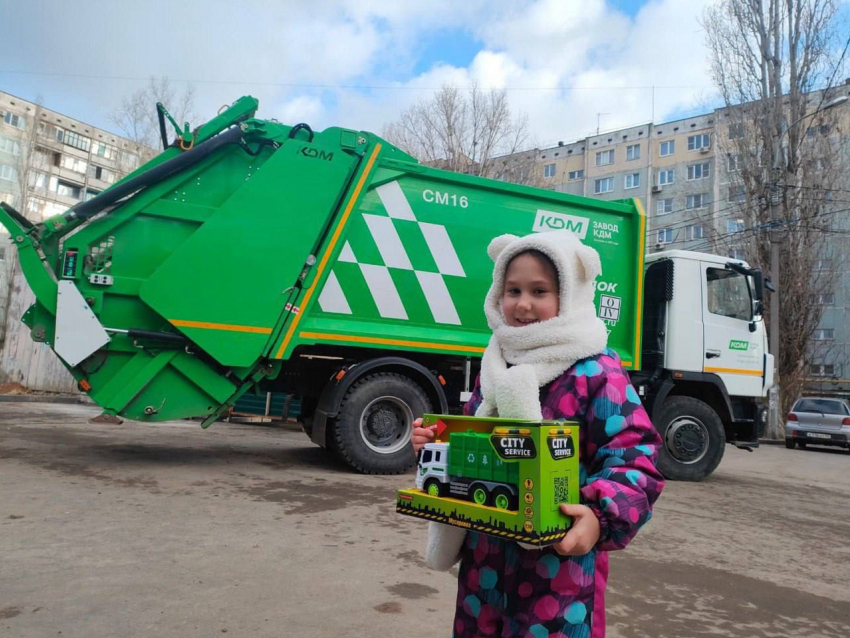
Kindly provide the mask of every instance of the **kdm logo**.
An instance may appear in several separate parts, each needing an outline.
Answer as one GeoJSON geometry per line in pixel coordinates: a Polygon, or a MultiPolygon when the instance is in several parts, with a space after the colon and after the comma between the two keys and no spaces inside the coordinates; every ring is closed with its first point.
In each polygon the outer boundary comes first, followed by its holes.
{"type": "Polygon", "coordinates": [[[734,350],[747,351],[749,348],[749,342],[736,340],[731,340],[729,345],[729,349],[734,350]]]}
{"type": "Polygon", "coordinates": [[[573,216],[540,209],[538,209],[533,228],[533,232],[545,232],[557,230],[565,230],[573,233],[583,240],[586,238],[590,221],[588,218],[573,216]]]}

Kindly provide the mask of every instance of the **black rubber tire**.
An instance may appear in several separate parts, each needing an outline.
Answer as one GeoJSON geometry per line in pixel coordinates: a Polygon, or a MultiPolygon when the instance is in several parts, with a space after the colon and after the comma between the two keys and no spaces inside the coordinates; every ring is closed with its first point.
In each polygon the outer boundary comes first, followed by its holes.
{"type": "Polygon", "coordinates": [[[701,481],[711,474],[718,466],[724,454],[726,441],[723,425],[717,413],[703,401],[688,396],[673,396],[666,400],[655,425],[662,438],[662,445],[659,453],[658,468],[668,480],[693,481],[701,481]],[[674,421],[682,417],[690,417],[700,422],[707,433],[707,442],[705,453],[697,461],[686,463],[677,459],[668,448],[667,432],[674,421]]]}
{"type": "Polygon", "coordinates": [[[807,447],[807,443],[804,441],[798,441],[797,444],[801,449],[806,449],[807,447]]]}
{"type": "Polygon", "coordinates": [[[794,449],[796,445],[796,443],[793,437],[786,437],[785,440],[785,447],[788,449],[794,449]]]}
{"type": "Polygon", "coordinates": [[[331,449],[349,466],[359,472],[367,474],[399,474],[408,470],[417,463],[409,438],[412,431],[412,423],[393,423],[398,411],[391,409],[384,411],[390,427],[390,437],[395,451],[384,453],[377,451],[368,445],[361,434],[361,418],[372,402],[383,397],[391,397],[405,406],[409,415],[415,418],[432,410],[431,402],[423,389],[411,379],[399,374],[387,372],[379,372],[362,377],[346,393],[341,403],[338,415],[332,424],[329,439],[331,449]]]}

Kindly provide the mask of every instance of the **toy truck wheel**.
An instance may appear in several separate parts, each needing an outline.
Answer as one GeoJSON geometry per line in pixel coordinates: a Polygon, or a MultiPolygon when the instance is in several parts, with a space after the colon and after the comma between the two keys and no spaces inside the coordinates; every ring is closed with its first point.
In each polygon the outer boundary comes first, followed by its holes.
{"type": "Polygon", "coordinates": [[[348,465],[358,471],[369,474],[396,474],[404,472],[414,465],[416,461],[410,444],[414,417],[431,411],[431,404],[426,394],[418,384],[403,375],[387,372],[381,372],[368,375],[357,381],[345,394],[331,433],[332,448],[348,465]]]}
{"type": "Polygon", "coordinates": [[[485,486],[481,484],[473,484],[470,489],[471,499],[474,502],[479,505],[484,505],[488,504],[490,494],[485,486]]]}
{"type": "Polygon", "coordinates": [[[656,426],[662,438],[662,445],[659,453],[658,468],[668,480],[700,481],[712,473],[721,461],[725,446],[725,435],[722,423],[716,412],[707,404],[695,398],[683,396],[675,396],[668,398],[661,410],[656,426]]]}
{"type": "Polygon", "coordinates": [[[504,488],[498,488],[493,491],[492,502],[494,507],[501,510],[516,510],[516,504],[515,499],[508,489],[504,488]]]}
{"type": "Polygon", "coordinates": [[[443,496],[445,492],[445,487],[438,479],[432,478],[426,481],[424,485],[425,491],[428,495],[433,496],[443,496]]]}

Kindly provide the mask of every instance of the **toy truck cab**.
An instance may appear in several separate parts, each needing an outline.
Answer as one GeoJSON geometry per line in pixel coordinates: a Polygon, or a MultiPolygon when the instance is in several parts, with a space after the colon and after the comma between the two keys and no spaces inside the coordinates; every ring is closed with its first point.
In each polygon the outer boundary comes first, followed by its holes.
{"type": "Polygon", "coordinates": [[[419,460],[416,480],[415,484],[417,488],[433,496],[441,496],[445,491],[444,485],[449,481],[448,473],[449,443],[427,443],[423,449],[419,460]]]}

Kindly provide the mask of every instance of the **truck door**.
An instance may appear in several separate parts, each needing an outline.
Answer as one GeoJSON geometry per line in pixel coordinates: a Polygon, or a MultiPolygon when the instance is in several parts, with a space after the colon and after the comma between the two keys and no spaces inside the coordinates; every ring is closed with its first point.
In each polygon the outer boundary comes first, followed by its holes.
{"type": "Polygon", "coordinates": [[[750,289],[745,276],[715,263],[702,262],[703,282],[704,372],[718,375],[722,379],[730,396],[762,396],[764,347],[759,332],[750,332],[750,326],[753,320],[753,306],[750,289]]]}

